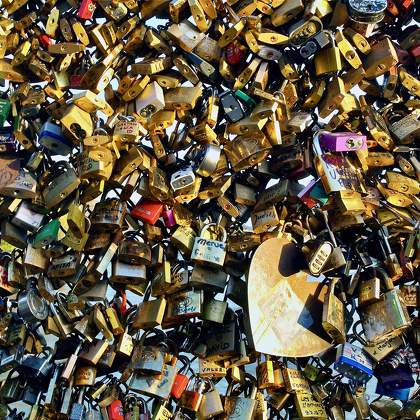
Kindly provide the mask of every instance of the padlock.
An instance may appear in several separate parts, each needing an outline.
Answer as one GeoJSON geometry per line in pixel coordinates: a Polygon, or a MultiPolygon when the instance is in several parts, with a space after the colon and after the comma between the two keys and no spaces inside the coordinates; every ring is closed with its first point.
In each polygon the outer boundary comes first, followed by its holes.
{"type": "Polygon", "coordinates": [[[179,406],[192,412],[198,412],[200,406],[202,402],[203,396],[202,392],[204,387],[204,381],[198,378],[191,378],[189,383],[187,387],[182,394],[180,399],[178,403],[179,406]]]}
{"type": "Polygon", "coordinates": [[[327,47],[331,40],[330,34],[327,31],[323,30],[318,33],[299,46],[299,52],[300,56],[304,59],[309,59],[311,56],[316,55],[324,48],[327,47]]]}
{"type": "Polygon", "coordinates": [[[39,143],[43,146],[47,148],[52,154],[67,155],[72,151],[73,145],[71,141],[65,137],[60,126],[51,121],[47,121],[42,127],[39,133],[39,143]]]}
{"type": "Polygon", "coordinates": [[[209,381],[207,384],[208,388],[204,390],[203,398],[200,405],[198,414],[201,418],[206,419],[211,418],[218,415],[223,413],[224,409],[221,398],[220,393],[215,388],[213,383],[209,381]]]}
{"type": "Polygon", "coordinates": [[[183,226],[181,225],[174,231],[171,237],[171,241],[179,250],[187,255],[190,255],[194,246],[195,242],[196,234],[194,230],[189,226],[183,226]]]}
{"type": "Polygon", "coordinates": [[[23,380],[22,382],[23,377],[19,376],[12,377],[16,372],[12,369],[7,376],[6,380],[5,380],[0,389],[0,394],[2,399],[8,403],[11,403],[19,400],[23,390],[23,380]]]}
{"type": "Polygon", "coordinates": [[[172,413],[167,407],[167,403],[166,401],[164,402],[159,404],[154,414],[153,415],[153,420],[164,420],[172,418],[173,414],[172,413]]]}
{"type": "Polygon", "coordinates": [[[118,259],[125,263],[134,264],[144,264],[148,265],[151,261],[151,249],[149,245],[138,239],[135,232],[126,232],[124,237],[119,244],[118,249],[118,259]]]}
{"type": "Polygon", "coordinates": [[[315,55],[314,62],[317,76],[327,73],[336,72],[342,69],[342,64],[340,51],[332,34],[330,32],[330,42],[331,46],[324,48],[319,52],[315,55]]]}
{"type": "Polygon", "coordinates": [[[182,169],[172,174],[170,183],[172,188],[174,192],[176,192],[185,188],[187,188],[194,184],[195,179],[195,175],[191,167],[187,167],[187,168],[182,169]]]}
{"type": "Polygon", "coordinates": [[[337,350],[337,359],[333,367],[345,376],[361,382],[366,382],[373,375],[373,366],[371,361],[365,352],[359,347],[347,342],[348,343],[340,344],[337,350]]]}
{"type": "Polygon", "coordinates": [[[320,133],[315,135],[313,143],[314,147],[315,158],[314,160],[317,171],[320,177],[325,190],[328,193],[335,191],[340,191],[348,189],[358,191],[357,183],[358,184],[356,173],[350,168],[347,161],[338,155],[334,155],[330,153],[324,153],[321,147],[319,137],[320,133]]]}
{"type": "Polygon", "coordinates": [[[96,203],[93,211],[90,217],[91,227],[98,231],[112,231],[122,226],[127,206],[123,203],[117,199],[110,198],[98,203],[96,203]]]}
{"type": "Polygon", "coordinates": [[[235,415],[245,419],[252,419],[257,405],[257,400],[255,399],[257,391],[256,383],[255,378],[248,374],[245,377],[246,381],[243,387],[238,389],[239,395],[236,396],[231,394],[232,392],[232,386],[229,387],[227,391],[227,395],[225,398],[225,404],[224,408],[228,418],[234,418],[235,415]]]}
{"type": "Polygon", "coordinates": [[[85,366],[81,365],[76,368],[76,369],[74,373],[74,385],[79,386],[93,386],[95,382],[97,370],[95,367],[91,366],[85,366]]]}
{"type": "Polygon", "coordinates": [[[168,307],[167,312],[165,316],[164,322],[166,323],[175,322],[180,319],[195,318],[193,317],[200,316],[202,312],[203,294],[202,290],[193,290],[187,290],[176,293],[170,296],[168,300],[168,307]]]}
{"type": "Polygon", "coordinates": [[[151,294],[154,296],[160,296],[165,294],[169,292],[169,291],[173,286],[171,271],[172,271],[170,261],[166,260],[155,268],[154,275],[151,282],[151,294]]]}
{"type": "Polygon", "coordinates": [[[338,297],[334,295],[334,289],[338,283],[338,279],[333,279],[330,284],[328,293],[324,301],[323,308],[322,323],[323,327],[329,336],[335,341],[339,343],[344,343],[346,339],[345,334],[344,304],[338,297]]]}
{"type": "Polygon", "coordinates": [[[323,404],[315,400],[313,396],[309,393],[296,393],[295,398],[296,408],[299,414],[299,417],[303,419],[315,418],[319,418],[323,419],[328,418],[323,404]]]}
{"type": "Polygon", "coordinates": [[[285,367],[282,371],[283,376],[287,392],[293,393],[294,394],[299,392],[306,393],[310,393],[310,389],[309,382],[301,371],[293,368],[285,367]]]}
{"type": "Polygon", "coordinates": [[[203,312],[201,316],[203,320],[214,322],[221,324],[223,323],[228,305],[226,300],[228,299],[225,293],[223,299],[224,300],[218,300],[214,298],[209,299],[204,301],[203,306],[203,312]]]}
{"type": "Polygon", "coordinates": [[[171,390],[171,394],[173,398],[179,399],[187,387],[191,379],[185,374],[190,368],[190,362],[188,358],[182,356],[178,359],[183,362],[183,366],[177,373],[171,390]]]}
{"type": "Polygon", "coordinates": [[[23,293],[19,294],[18,301],[18,311],[20,315],[26,322],[31,323],[42,321],[46,319],[48,315],[48,305],[46,301],[40,296],[35,287],[28,284],[27,289],[23,293]]]}
{"type": "Polygon", "coordinates": [[[383,294],[378,302],[373,303],[365,308],[361,313],[361,317],[367,339],[369,343],[375,344],[381,340],[398,335],[403,330],[409,327],[409,318],[406,308],[401,299],[397,290],[393,289],[383,294]],[[375,324],[374,315],[378,310],[382,310],[388,313],[387,321],[380,329],[373,331],[372,328],[375,324]]]}
{"type": "Polygon", "coordinates": [[[176,367],[165,363],[162,375],[158,376],[143,376],[135,374],[132,377],[129,383],[129,389],[131,389],[146,395],[157,397],[165,400],[169,399],[172,386],[176,376],[177,371],[176,367]]]}
{"type": "Polygon", "coordinates": [[[159,202],[147,200],[143,200],[131,209],[130,213],[134,218],[142,220],[150,224],[154,225],[162,214],[163,210],[163,204],[159,202]]]}
{"type": "Polygon", "coordinates": [[[0,152],[3,153],[12,153],[16,151],[16,141],[13,135],[13,131],[9,128],[0,128],[0,152]]]}
{"type": "Polygon", "coordinates": [[[163,371],[165,362],[165,355],[166,351],[165,336],[160,330],[153,329],[145,332],[141,337],[138,345],[135,349],[132,357],[133,369],[137,372],[146,375],[161,375],[163,371]],[[144,343],[147,336],[152,332],[161,338],[157,345],[145,345],[144,343]]]}
{"type": "Polygon", "coordinates": [[[160,296],[153,300],[149,300],[151,291],[151,286],[149,285],[144,294],[143,302],[139,303],[133,322],[133,328],[137,329],[141,329],[152,328],[161,325],[163,320],[167,302],[165,298],[160,296]]]}
{"type": "Polygon", "coordinates": [[[77,14],[79,18],[87,20],[91,19],[93,16],[96,6],[95,2],[92,0],[83,0],[80,5],[77,14]]]}
{"type": "Polygon", "coordinates": [[[219,267],[223,266],[226,253],[226,244],[225,244],[227,235],[223,227],[219,226],[216,224],[207,224],[201,231],[199,236],[195,238],[194,246],[191,254],[191,258],[194,262],[215,267],[219,267]],[[208,239],[204,236],[207,231],[212,228],[222,232],[223,236],[222,241],[218,240],[208,239]]]}

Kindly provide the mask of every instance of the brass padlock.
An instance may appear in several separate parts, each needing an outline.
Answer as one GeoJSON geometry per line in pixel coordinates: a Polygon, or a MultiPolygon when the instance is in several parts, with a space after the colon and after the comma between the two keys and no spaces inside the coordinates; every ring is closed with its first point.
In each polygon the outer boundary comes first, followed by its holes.
{"type": "Polygon", "coordinates": [[[338,279],[333,279],[330,284],[328,293],[325,298],[323,306],[322,325],[327,334],[335,341],[339,343],[343,343],[346,341],[345,326],[345,321],[344,304],[338,297],[334,295],[334,290],[339,282],[338,279]]]}

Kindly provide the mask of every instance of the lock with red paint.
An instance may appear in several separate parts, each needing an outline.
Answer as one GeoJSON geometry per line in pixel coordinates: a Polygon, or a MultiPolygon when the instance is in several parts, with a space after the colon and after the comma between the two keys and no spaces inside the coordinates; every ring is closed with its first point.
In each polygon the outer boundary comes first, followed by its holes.
{"type": "Polygon", "coordinates": [[[77,16],[82,19],[88,20],[92,19],[94,13],[96,8],[96,4],[95,4],[94,0],[82,0],[77,13],[77,16]]]}
{"type": "Polygon", "coordinates": [[[124,420],[124,413],[123,406],[121,400],[117,399],[112,402],[108,407],[108,412],[109,420],[124,420]]]}
{"type": "Polygon", "coordinates": [[[227,46],[225,50],[225,58],[227,63],[231,65],[236,65],[240,63],[244,60],[245,54],[245,49],[241,48],[240,44],[236,42],[233,42],[228,45],[227,46]]]}
{"type": "Polygon", "coordinates": [[[144,222],[154,225],[162,214],[164,206],[162,203],[156,201],[148,200],[143,200],[134,207],[133,208],[130,213],[133,218],[142,220],[144,222]]]}
{"type": "Polygon", "coordinates": [[[191,379],[190,377],[186,375],[187,371],[190,370],[190,360],[185,356],[180,356],[179,359],[183,364],[182,368],[179,371],[176,376],[171,390],[171,394],[173,398],[179,399],[187,387],[191,379]]]}

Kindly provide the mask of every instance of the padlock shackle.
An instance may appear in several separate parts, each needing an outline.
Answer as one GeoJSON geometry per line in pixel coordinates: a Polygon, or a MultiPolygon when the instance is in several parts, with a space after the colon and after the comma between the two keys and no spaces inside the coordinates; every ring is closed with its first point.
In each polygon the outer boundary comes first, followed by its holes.
{"type": "Polygon", "coordinates": [[[166,343],[168,340],[166,333],[162,330],[157,328],[153,328],[149,330],[146,330],[141,336],[139,343],[140,346],[144,346],[145,341],[148,336],[150,336],[150,334],[154,333],[156,337],[161,336],[159,337],[163,338],[163,343],[166,343]]]}
{"type": "Polygon", "coordinates": [[[366,340],[362,338],[361,333],[357,332],[357,328],[360,326],[362,326],[362,322],[359,320],[355,322],[352,327],[352,334],[348,336],[348,341],[351,342],[351,340],[356,340],[364,346],[368,346],[366,345],[368,344],[366,340]]]}
{"type": "Polygon", "coordinates": [[[221,240],[221,242],[226,242],[227,237],[227,233],[224,227],[216,223],[209,223],[205,225],[204,225],[200,232],[200,235],[198,236],[202,236],[205,232],[207,232],[211,226],[215,226],[217,229],[222,231],[223,236],[221,240]]]}

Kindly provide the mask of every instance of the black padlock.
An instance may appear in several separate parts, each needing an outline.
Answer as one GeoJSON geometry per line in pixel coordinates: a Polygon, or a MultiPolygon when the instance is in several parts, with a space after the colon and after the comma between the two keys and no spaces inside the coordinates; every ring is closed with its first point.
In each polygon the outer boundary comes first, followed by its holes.
{"type": "Polygon", "coordinates": [[[242,106],[240,101],[235,97],[232,91],[226,91],[220,95],[220,103],[224,111],[226,118],[231,122],[236,122],[240,120],[246,116],[245,112],[242,106]]]}

